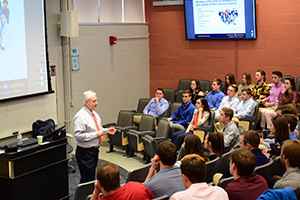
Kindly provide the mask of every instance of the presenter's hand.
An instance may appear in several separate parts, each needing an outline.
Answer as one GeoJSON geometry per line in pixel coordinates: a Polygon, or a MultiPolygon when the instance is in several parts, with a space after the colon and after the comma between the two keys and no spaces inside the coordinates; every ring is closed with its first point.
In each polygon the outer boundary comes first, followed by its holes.
{"type": "Polygon", "coordinates": [[[108,133],[109,134],[114,135],[116,131],[116,129],[112,127],[110,129],[109,127],[107,131],[108,133]]]}
{"type": "Polygon", "coordinates": [[[100,130],[101,131],[97,131],[97,137],[99,138],[103,136],[104,135],[106,134],[104,132],[100,130]]]}

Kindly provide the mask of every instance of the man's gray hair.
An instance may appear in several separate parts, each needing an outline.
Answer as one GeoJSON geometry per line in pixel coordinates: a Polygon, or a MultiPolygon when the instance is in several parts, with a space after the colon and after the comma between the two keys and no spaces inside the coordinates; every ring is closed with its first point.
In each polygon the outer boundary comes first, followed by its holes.
{"type": "Polygon", "coordinates": [[[84,98],[83,99],[83,104],[85,104],[85,101],[89,100],[92,96],[96,96],[96,93],[90,90],[86,91],[83,93],[84,98]]]}

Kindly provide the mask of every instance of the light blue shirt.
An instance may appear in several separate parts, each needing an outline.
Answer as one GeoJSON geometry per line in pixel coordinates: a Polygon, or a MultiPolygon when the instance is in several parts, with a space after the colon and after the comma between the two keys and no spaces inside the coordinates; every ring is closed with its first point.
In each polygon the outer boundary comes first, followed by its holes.
{"type": "Polygon", "coordinates": [[[74,126],[75,143],[79,146],[84,148],[88,148],[95,147],[99,146],[99,139],[97,136],[97,130],[96,125],[93,119],[92,114],[96,115],[97,122],[99,126],[100,130],[106,132],[107,130],[108,129],[104,129],[101,125],[101,119],[99,115],[94,111],[90,111],[89,109],[84,106],[76,113],[76,114],[73,120],[74,126]]]}
{"type": "Polygon", "coordinates": [[[235,113],[236,113],[237,107],[237,106],[239,103],[240,102],[238,98],[235,96],[231,99],[229,99],[229,96],[225,96],[222,100],[222,101],[219,107],[215,112],[215,115],[218,116],[219,116],[222,109],[223,108],[231,108],[234,112],[235,113]]]}
{"type": "Polygon", "coordinates": [[[152,98],[145,108],[144,108],[143,112],[144,114],[148,114],[153,116],[156,117],[166,113],[167,109],[169,108],[169,104],[167,100],[163,98],[157,103],[155,99],[156,98],[152,98]]]}
{"type": "Polygon", "coordinates": [[[256,105],[257,105],[255,101],[251,98],[248,99],[244,101],[241,101],[237,106],[237,110],[235,116],[239,118],[250,116],[253,116],[255,109],[256,105]]]}

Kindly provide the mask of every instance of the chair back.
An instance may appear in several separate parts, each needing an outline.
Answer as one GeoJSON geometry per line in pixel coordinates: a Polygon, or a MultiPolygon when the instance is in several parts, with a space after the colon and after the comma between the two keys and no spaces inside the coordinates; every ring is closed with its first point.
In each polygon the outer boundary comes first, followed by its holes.
{"type": "Polygon", "coordinates": [[[170,112],[170,116],[177,111],[181,104],[182,103],[174,102],[173,101],[172,106],[170,112]]]}
{"type": "Polygon", "coordinates": [[[169,200],[169,196],[168,195],[164,195],[159,197],[158,197],[152,200],[169,200]]]}
{"type": "Polygon", "coordinates": [[[232,150],[228,152],[223,154],[220,159],[219,167],[218,168],[217,172],[224,174],[224,173],[228,171],[229,168],[230,158],[232,151],[232,150]]]}
{"type": "Polygon", "coordinates": [[[286,78],[292,78],[295,82],[295,77],[291,75],[282,75],[282,82],[284,82],[286,78]]]}
{"type": "Polygon", "coordinates": [[[238,144],[239,146],[240,134],[236,135],[235,137],[231,142],[229,146],[224,149],[224,153],[226,153],[234,149],[235,146],[236,148],[238,144]]]}
{"type": "Polygon", "coordinates": [[[139,113],[143,113],[143,111],[146,106],[150,101],[150,99],[148,98],[140,98],[138,102],[138,104],[136,112],[139,113]]]}
{"type": "Polygon", "coordinates": [[[178,90],[177,93],[175,100],[175,102],[177,102],[181,103],[182,101],[183,91],[185,90],[178,90]]]}
{"type": "Polygon", "coordinates": [[[160,119],[158,126],[156,130],[156,134],[155,137],[162,137],[167,138],[169,133],[170,124],[167,120],[163,119],[161,121],[160,119]]]}
{"type": "Polygon", "coordinates": [[[142,115],[138,131],[140,132],[145,131],[152,131],[154,128],[154,120],[155,118],[151,115],[146,115],[142,114],[142,115]]]}
{"type": "Polygon", "coordinates": [[[257,104],[255,108],[255,110],[253,116],[254,118],[250,125],[249,129],[252,130],[256,130],[257,120],[259,112],[259,107],[260,103],[258,101],[257,104]]]}
{"type": "Polygon", "coordinates": [[[297,77],[295,84],[297,92],[298,91],[300,91],[300,77],[297,77]]]}
{"type": "Polygon", "coordinates": [[[215,116],[215,112],[213,111],[211,111],[211,119],[209,125],[210,127],[208,132],[207,133],[207,134],[213,132],[214,132],[214,128],[215,116]]]}
{"type": "Polygon", "coordinates": [[[163,88],[164,93],[164,97],[167,101],[174,102],[175,98],[175,89],[169,88],[163,88]]]}
{"type": "Polygon", "coordinates": [[[120,110],[119,113],[117,122],[117,126],[122,127],[128,126],[132,126],[133,124],[133,113],[132,111],[124,110],[120,110]]]}
{"type": "Polygon", "coordinates": [[[208,183],[212,182],[214,174],[217,172],[220,162],[220,158],[218,157],[213,160],[206,163],[207,169],[206,177],[205,182],[208,183]]]}
{"type": "Polygon", "coordinates": [[[94,185],[95,181],[90,181],[90,182],[79,184],[76,188],[75,193],[74,200],[82,200],[86,199],[89,195],[93,193],[94,187],[94,185]]]}
{"type": "Polygon", "coordinates": [[[142,139],[144,147],[145,153],[151,157],[152,159],[157,153],[157,149],[158,145],[157,141],[153,139],[154,138],[148,135],[145,135],[142,139]]]}
{"type": "Polygon", "coordinates": [[[142,183],[143,182],[144,182],[148,174],[149,170],[151,166],[151,163],[150,163],[146,165],[145,165],[142,167],[129,171],[126,179],[126,183],[130,181],[134,181],[142,183]]]}
{"type": "Polygon", "coordinates": [[[273,167],[271,175],[272,176],[276,175],[282,177],[286,170],[285,166],[282,165],[280,158],[280,156],[278,156],[274,159],[273,163],[273,167]]]}
{"type": "Polygon", "coordinates": [[[178,92],[180,90],[188,90],[190,87],[190,83],[192,79],[181,79],[179,80],[178,89],[177,88],[178,92]]]}
{"type": "Polygon", "coordinates": [[[207,90],[209,93],[211,85],[211,84],[209,80],[199,80],[199,83],[205,93],[207,90]]]}
{"type": "Polygon", "coordinates": [[[228,184],[234,180],[234,179],[233,175],[232,177],[230,177],[222,179],[218,182],[218,186],[222,187],[224,190],[228,184]]]}
{"type": "Polygon", "coordinates": [[[273,161],[271,161],[266,164],[259,166],[255,167],[254,171],[252,172],[255,174],[257,174],[263,176],[266,180],[267,182],[268,180],[271,175],[273,167],[273,161]]]}
{"type": "Polygon", "coordinates": [[[182,145],[178,152],[177,160],[179,160],[179,161],[185,156],[185,152],[183,147],[182,145]]]}

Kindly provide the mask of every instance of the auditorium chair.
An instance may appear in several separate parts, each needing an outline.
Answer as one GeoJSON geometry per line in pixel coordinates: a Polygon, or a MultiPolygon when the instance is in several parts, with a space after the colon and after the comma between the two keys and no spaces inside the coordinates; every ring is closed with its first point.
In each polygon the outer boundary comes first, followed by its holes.
{"type": "Polygon", "coordinates": [[[218,157],[213,160],[208,162],[206,162],[207,170],[205,182],[208,183],[212,182],[214,174],[217,173],[220,162],[220,158],[218,157]]]}
{"type": "Polygon", "coordinates": [[[260,103],[258,102],[256,102],[257,104],[255,108],[255,110],[253,116],[249,116],[245,117],[239,119],[240,125],[244,127],[246,131],[247,130],[256,130],[258,115],[259,111],[259,107],[260,103]]]}
{"type": "Polygon", "coordinates": [[[255,174],[257,174],[263,176],[266,180],[267,182],[268,180],[271,175],[273,167],[273,161],[270,161],[270,162],[260,166],[255,167],[254,171],[252,172],[255,174]]]}
{"type": "Polygon", "coordinates": [[[164,92],[164,97],[167,101],[172,102],[176,101],[175,100],[175,96],[176,92],[175,89],[169,88],[162,88],[164,92]]]}
{"type": "Polygon", "coordinates": [[[131,170],[132,171],[129,171],[126,179],[126,183],[130,182],[128,181],[133,181],[143,183],[145,180],[148,174],[149,170],[151,166],[151,163],[148,164],[143,166],[139,168],[131,170]]]}
{"type": "Polygon", "coordinates": [[[189,90],[190,86],[190,83],[192,79],[180,79],[179,82],[177,91],[184,90],[189,90]]]}
{"type": "Polygon", "coordinates": [[[209,80],[199,80],[199,83],[203,90],[203,92],[207,92],[205,91],[209,92],[210,90],[211,84],[209,80]]]}

